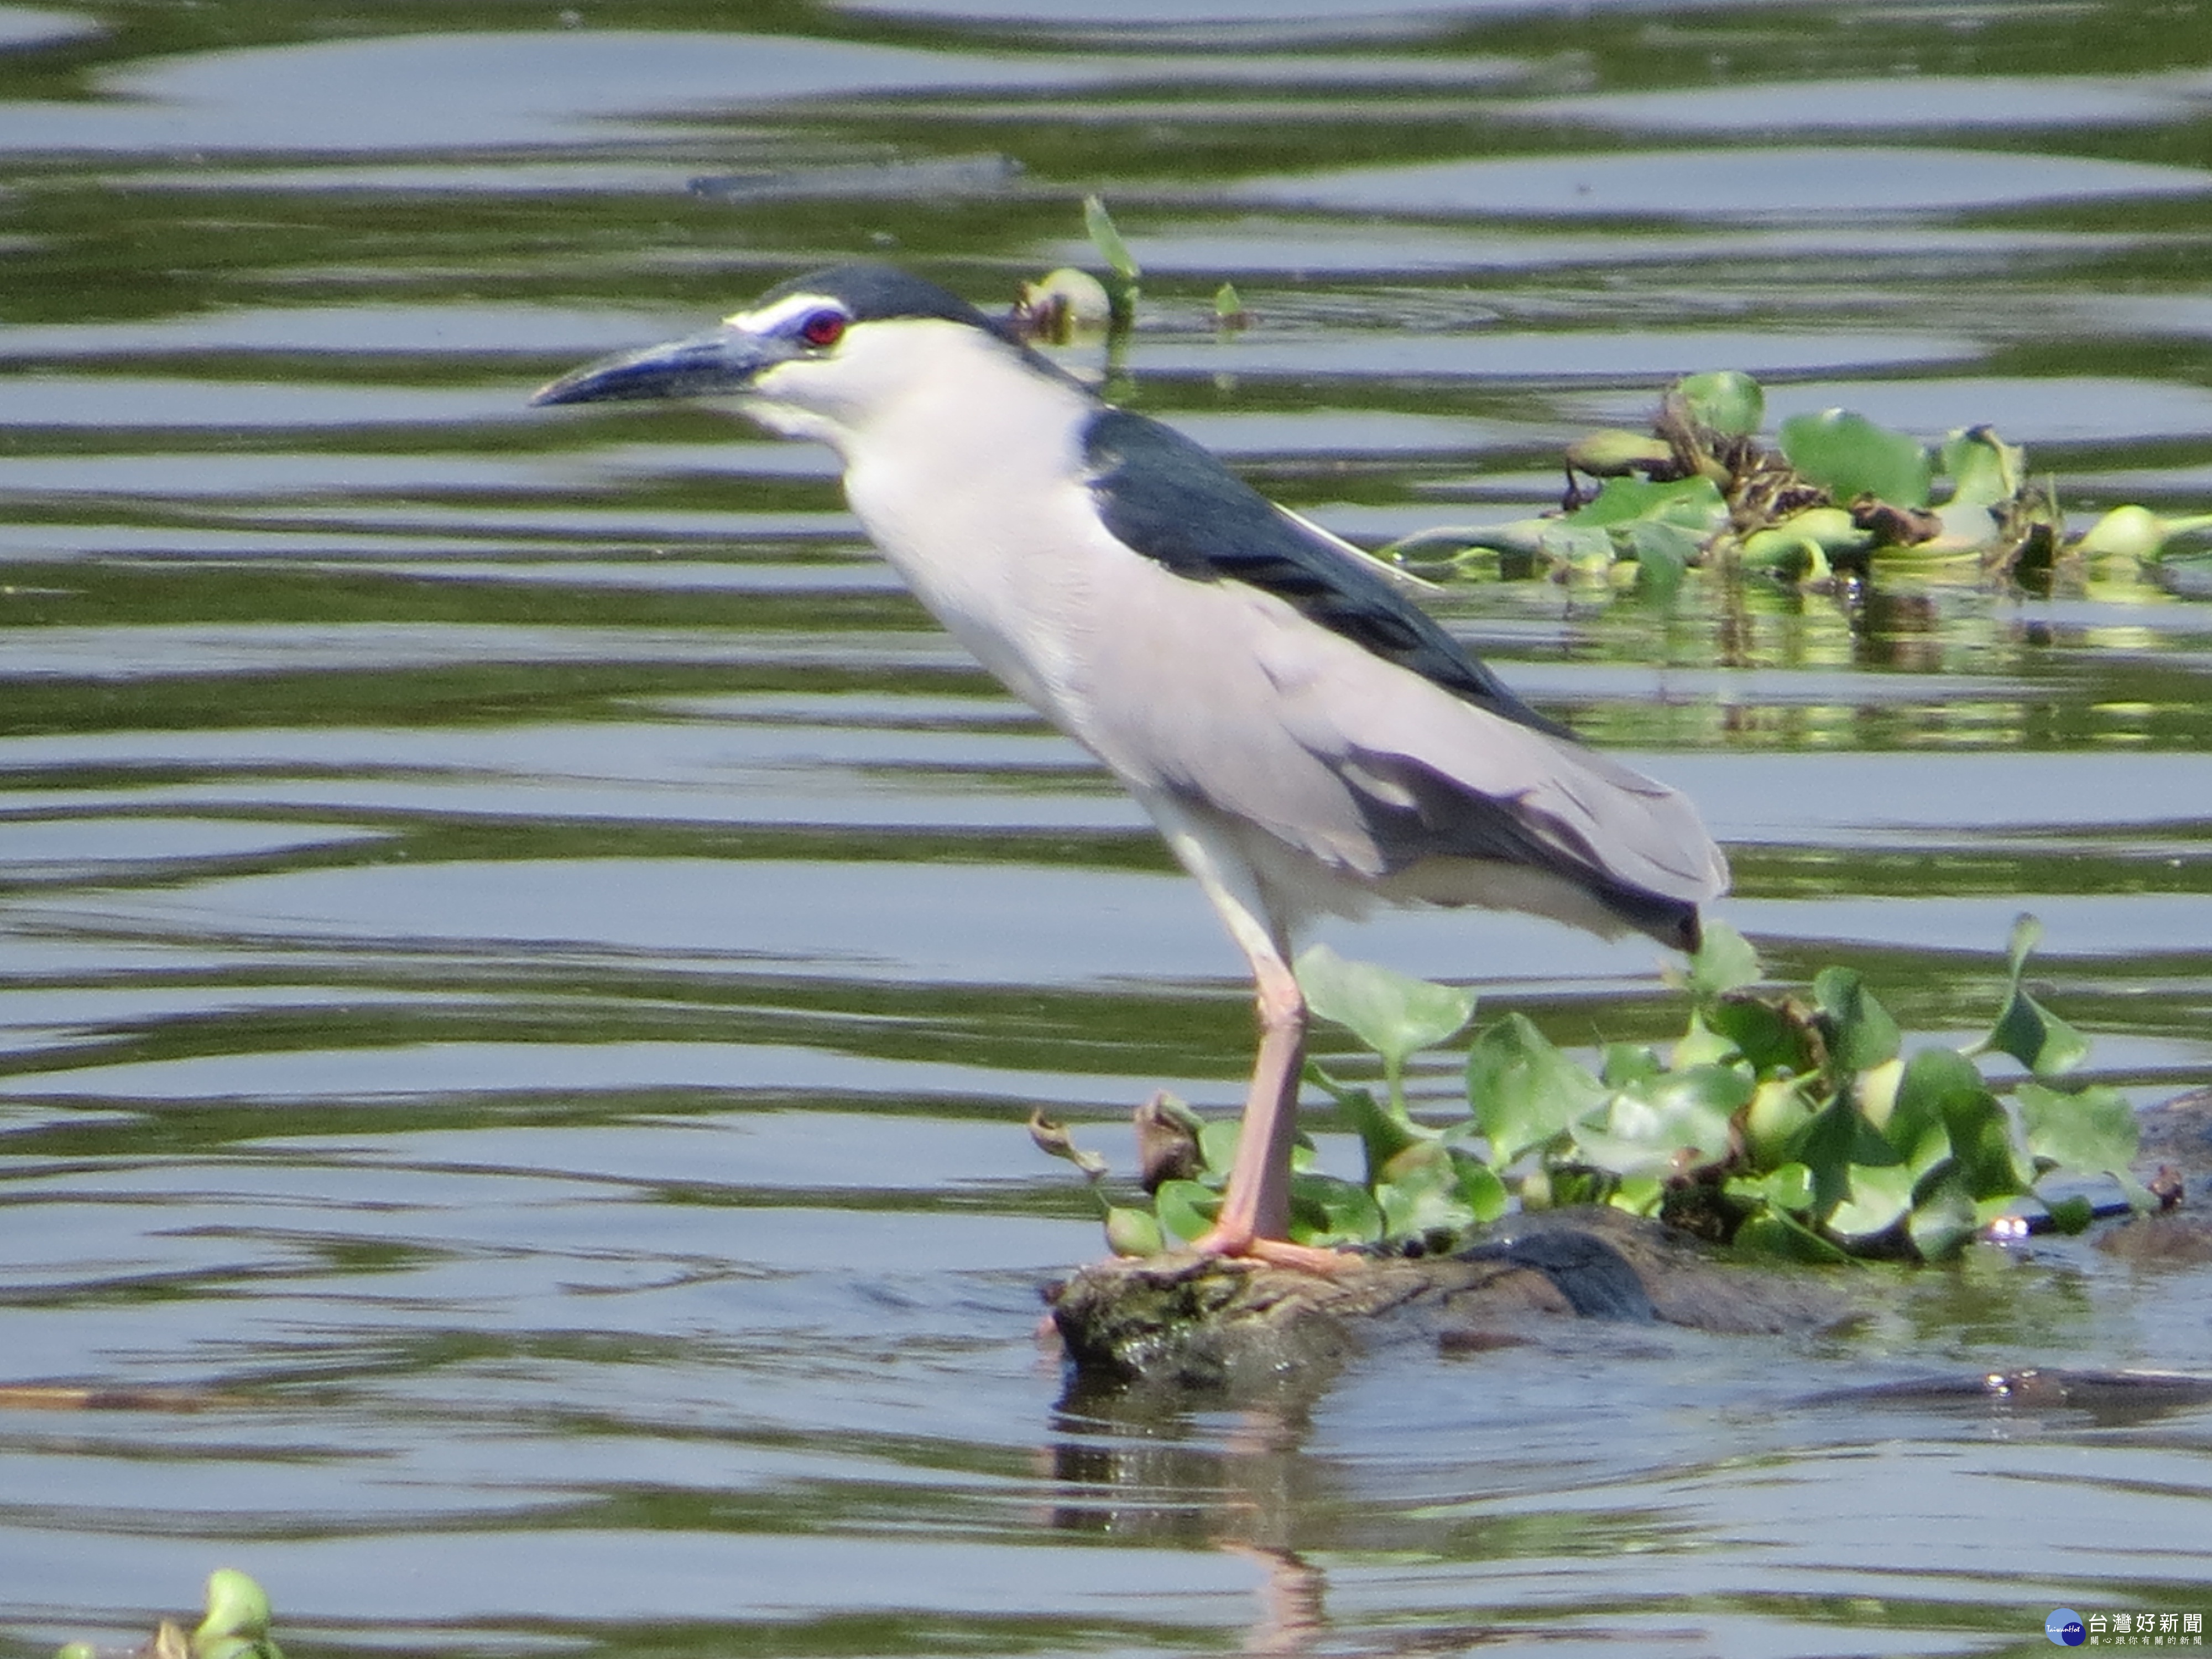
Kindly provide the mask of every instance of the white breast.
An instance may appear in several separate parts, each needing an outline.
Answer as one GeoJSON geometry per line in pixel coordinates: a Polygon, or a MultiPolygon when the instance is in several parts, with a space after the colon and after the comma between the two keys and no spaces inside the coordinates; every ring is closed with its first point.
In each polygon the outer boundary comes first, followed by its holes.
{"type": "Polygon", "coordinates": [[[868,420],[843,436],[847,497],[866,531],[921,601],[1003,684],[1079,741],[1085,739],[1080,689],[1097,622],[1096,592],[1135,556],[1102,533],[1082,476],[1082,432],[1096,409],[1079,390],[1042,379],[970,330],[941,325],[916,328],[898,347],[918,361],[899,365],[902,393],[872,405],[868,420]]]}

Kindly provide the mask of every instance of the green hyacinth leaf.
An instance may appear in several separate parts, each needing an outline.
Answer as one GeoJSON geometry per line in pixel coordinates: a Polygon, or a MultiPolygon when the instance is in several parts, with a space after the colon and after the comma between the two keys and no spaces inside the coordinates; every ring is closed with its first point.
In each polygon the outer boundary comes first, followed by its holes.
{"type": "Polygon", "coordinates": [[[2033,1190],[2036,1170],[2018,1120],[2017,1108],[1986,1092],[1979,1101],[1959,1100],[1947,1115],[1946,1127],[1965,1189],[1978,1203],[2002,1200],[2033,1190]]]}
{"type": "Polygon", "coordinates": [[[1340,1109],[1361,1140],[1368,1179],[1371,1182],[1379,1179],[1381,1171],[1412,1147],[1437,1142],[1439,1133],[1384,1108],[1368,1091],[1351,1091],[1340,1101],[1340,1109]]]}
{"type": "Polygon", "coordinates": [[[1809,481],[1826,489],[1838,503],[1848,503],[1865,495],[1897,507],[1925,507],[1931,494],[1934,468],[1927,450],[1914,438],[1880,427],[1853,412],[1833,409],[1820,413],[1796,416],[1781,423],[1779,446],[1791,466],[1809,481]]]}
{"type": "Polygon", "coordinates": [[[1602,1082],[1608,1089],[1618,1089],[1658,1076],[1666,1069],[1655,1051],[1641,1044],[1617,1042],[1607,1045],[1601,1069],[1602,1082]]]}
{"type": "Polygon", "coordinates": [[[1725,525],[1729,508],[1721,491],[1711,479],[1699,475],[1661,483],[1631,476],[1608,477],[1595,497],[1565,516],[1563,523],[1579,527],[1620,528],[1640,523],[1664,524],[1707,533],[1725,525]]]}
{"type": "Polygon", "coordinates": [[[1477,999],[1472,991],[1429,982],[1374,964],[1347,960],[1323,945],[1304,951],[1295,966],[1299,984],[1314,1013],[1345,1026],[1380,1056],[1394,1075],[1412,1055],[1457,1036],[1473,1016],[1477,999]]]}
{"type": "Polygon", "coordinates": [[[1746,1255],[1786,1262],[1817,1265],[1839,1265],[1851,1259],[1844,1249],[1778,1212],[1768,1207],[1747,1218],[1738,1229],[1733,1241],[1734,1248],[1746,1255]]]}
{"type": "Polygon", "coordinates": [[[2139,1122],[2125,1096],[2108,1085],[2094,1085],[2069,1094],[2038,1083],[2024,1081],[2015,1091],[2027,1147],[2032,1156],[2057,1167],[2086,1174],[2125,1172],[2136,1157],[2139,1142],[2139,1122]]]}
{"type": "Polygon", "coordinates": [[[1605,1101],[1607,1091],[1595,1076],[1557,1049],[1526,1017],[1516,1012],[1480,1034],[1469,1051],[1467,1073],[1469,1100],[1498,1168],[1508,1166],[1530,1150],[1547,1142],[1605,1101]]]}
{"type": "Polygon", "coordinates": [[[1510,1197],[1504,1182],[1494,1169],[1470,1155],[1455,1151],[1451,1155],[1458,1182],[1460,1201],[1466,1206],[1477,1224],[1487,1225],[1503,1218],[1510,1206],[1510,1197]]]}
{"type": "Polygon", "coordinates": [[[1725,1037],[1757,1074],[1765,1076],[1778,1072],[1793,1074],[1811,1070],[1813,1058],[1803,1027],[1784,1007],[1767,1000],[1747,995],[1731,995],[1700,1008],[1698,1017],[1714,1035],[1725,1037]]]}
{"type": "Polygon", "coordinates": [[[1638,523],[1627,527],[1621,538],[1623,552],[1636,561],[1638,592],[1656,600],[1665,601],[1678,590],[1687,570],[1701,558],[1705,537],[1679,526],[1664,523],[1638,523]]]}
{"type": "Polygon", "coordinates": [[[1111,270],[1126,282],[1133,284],[1142,276],[1139,264],[1116,227],[1101,197],[1095,195],[1085,197],[1083,205],[1086,233],[1111,270]]]}
{"type": "Polygon", "coordinates": [[[1902,1036],[1893,1018],[1867,990],[1856,970],[1832,966],[1818,973],[1814,982],[1814,1000],[1831,1023],[1830,1053],[1838,1068],[1847,1073],[1865,1072],[1898,1057],[1902,1036]]]}
{"type": "Polygon", "coordinates": [[[1723,1063],[1737,1058],[1741,1051],[1732,1037],[1711,1029],[1705,1021],[1701,1012],[1693,1007],[1685,1033],[1674,1045],[1669,1054],[1671,1067],[1678,1071],[1697,1066],[1723,1063]]]}
{"type": "Polygon", "coordinates": [[[2087,1231],[2096,1218],[2095,1206],[2087,1196],[2077,1193],[2045,1202],[2045,1209],[2053,1230],[2066,1236],[2078,1235],[2087,1231]]]}
{"type": "Polygon", "coordinates": [[[1374,1193],[1383,1218],[1385,1237],[1417,1238],[1436,1231],[1463,1231],[1476,1218],[1461,1198],[1459,1173],[1450,1155],[1439,1143],[1430,1143],[1407,1149],[1382,1171],[1374,1193]]]}
{"type": "Polygon", "coordinates": [[[1978,1231],[1979,1222],[1975,1202],[1955,1178],[1946,1178],[1916,1205],[1907,1222],[1907,1235],[1922,1259],[1931,1261],[1942,1261],[1956,1253],[1978,1231]]]}
{"type": "Polygon", "coordinates": [[[1294,1242],[1320,1247],[1369,1244],[1385,1237],[1384,1212],[1367,1189],[1352,1182],[1319,1175],[1295,1176],[1291,1184],[1291,1231],[1294,1242]]]}
{"type": "Polygon", "coordinates": [[[1164,1233],[1185,1243],[1196,1239],[1210,1230],[1219,1210],[1222,1194],[1197,1182],[1178,1180],[1164,1182],[1154,1196],[1155,1212],[1164,1233]]]}
{"type": "Polygon", "coordinates": [[[1990,1031],[1970,1052],[1998,1052],[2008,1054],[2039,1077],[2058,1076],[2077,1066],[2088,1056],[2088,1041],[2027,994],[2022,985],[2028,958],[2043,935],[2042,923],[2032,914],[2021,914],[2015,921],[2008,943],[2006,1002],[1990,1031]]]}
{"type": "Polygon", "coordinates": [[[1129,1206],[1109,1206],[1105,1212],[1104,1225],[1109,1248],[1117,1256],[1136,1258],[1151,1257],[1163,1253],[1166,1248],[1164,1234],[1158,1218],[1149,1211],[1129,1206]]]}
{"type": "Polygon", "coordinates": [[[1809,1209],[1814,1201],[1814,1186],[1811,1170],[1804,1164],[1791,1162],[1773,1170],[1764,1180],[1764,1197],[1778,1209],[1799,1213],[1809,1209]]]}
{"type": "Polygon", "coordinates": [[[2081,1065],[2091,1051],[2088,1040],[2015,984],[2004,1007],[1979,1048],[2008,1054],[2038,1077],[2060,1076],[2081,1065]]]}
{"type": "Polygon", "coordinates": [[[1911,1210],[1915,1178],[1912,1171],[1903,1164],[1871,1165],[1854,1164],[1847,1170],[1845,1197],[1826,1217],[1826,1226],[1838,1237],[1847,1240],[1868,1239],[1888,1231],[1911,1210]]]}
{"type": "Polygon", "coordinates": [[[220,1568],[211,1573],[205,1587],[204,1617],[189,1639],[191,1659],[282,1659],[281,1650],[268,1634],[272,1613],[267,1595],[252,1577],[234,1568],[220,1568]]]}
{"type": "Polygon", "coordinates": [[[1723,921],[1708,920],[1704,924],[1700,945],[1691,961],[1686,983],[1691,996],[1701,1007],[1732,992],[1759,983],[1764,974],[1755,950],[1734,927],[1723,921]]]}
{"type": "Polygon", "coordinates": [[[1243,1127],[1241,1117],[1215,1117],[1203,1121],[1199,1130],[1198,1141],[1202,1167],[1210,1182],[1225,1179],[1235,1158],[1243,1127]]]}
{"type": "Polygon", "coordinates": [[[2012,1113],[1999,1101],[1971,1060],[1953,1049],[1933,1048],[1917,1051],[1906,1062],[1892,1113],[1892,1127],[1940,1124],[1948,1146],[1954,1179],[1967,1200],[1977,1202],[2027,1192],[2033,1186],[2034,1165],[2012,1113]]]}
{"type": "MultiPolygon", "coordinates": [[[[1802,1169],[1802,1165],[1793,1161],[1798,1139],[1818,1114],[1819,1103],[1811,1097],[1806,1078],[1778,1076],[1756,1085],[1739,1124],[1745,1146],[1754,1168],[1778,1170],[1784,1166],[1802,1169]]],[[[1806,1201],[1787,1206],[1803,1209],[1810,1201],[1809,1188],[1806,1201]]]]}
{"type": "Polygon", "coordinates": [[[1672,465],[1674,459],[1673,446],[1650,433],[1612,428],[1589,432],[1567,444],[1564,455],[1569,468],[1596,477],[1614,477],[1672,465]]]}
{"type": "Polygon", "coordinates": [[[1578,1125],[1574,1138],[1582,1157],[1595,1167],[1623,1176],[1659,1175],[1723,1161],[1730,1151],[1732,1117],[1751,1099],[1752,1080],[1735,1067],[1705,1065],[1669,1073],[1614,1094],[1601,1125],[1578,1125]]]}
{"type": "Polygon", "coordinates": [[[210,1574],[205,1587],[204,1619],[195,1636],[260,1636],[269,1632],[272,1613],[267,1595],[252,1577],[236,1569],[219,1568],[210,1574]]]}
{"type": "Polygon", "coordinates": [[[1729,436],[1748,436],[1758,433],[1765,419],[1764,392],[1753,377],[1738,371],[1715,371],[1686,376],[1676,383],[1674,390],[1686,404],[1693,421],[1709,429],[1729,436]]]}
{"type": "Polygon", "coordinates": [[[1990,508],[2008,501],[2019,494],[2027,477],[2024,450],[2003,442],[1990,427],[1985,425],[1952,431],[1941,447],[1942,469],[1954,482],[1948,507],[1990,508]]]}

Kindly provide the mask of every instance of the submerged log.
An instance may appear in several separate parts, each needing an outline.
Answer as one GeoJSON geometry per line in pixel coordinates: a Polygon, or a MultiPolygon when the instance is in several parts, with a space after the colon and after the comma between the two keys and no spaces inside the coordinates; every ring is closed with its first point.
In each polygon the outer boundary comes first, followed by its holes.
{"type": "Polygon", "coordinates": [[[2097,1237],[2097,1247],[2107,1255],[2138,1266],[2197,1267],[2212,1263],[2212,1087],[2186,1093],[2142,1114],[2137,1173],[2167,1207],[2127,1225],[2112,1228],[2097,1237]]]}
{"type": "Polygon", "coordinates": [[[1057,1331],[1078,1373],[1095,1381],[1241,1390],[1293,1370],[1328,1368],[1382,1345],[1417,1341],[1449,1352],[1528,1340],[1531,1322],[1578,1317],[1742,1334],[1813,1331],[1850,1316],[1854,1306],[1835,1277],[1775,1267],[1740,1265],[1671,1228],[1595,1206],[1513,1217],[1480,1243],[1455,1255],[1418,1259],[1352,1256],[1335,1276],[1189,1255],[1098,1262],[1047,1291],[1057,1331]]]}

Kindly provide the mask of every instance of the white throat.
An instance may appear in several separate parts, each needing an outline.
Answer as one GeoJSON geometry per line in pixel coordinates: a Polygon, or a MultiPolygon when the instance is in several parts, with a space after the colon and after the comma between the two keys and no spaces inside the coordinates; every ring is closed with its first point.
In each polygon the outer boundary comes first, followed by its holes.
{"type": "Polygon", "coordinates": [[[1098,407],[1079,387],[1039,371],[1005,343],[961,323],[925,319],[857,324],[836,355],[784,363],[758,377],[746,411],[778,433],[827,442],[842,458],[848,501],[871,538],[926,607],[1017,695],[1048,714],[1064,720],[1069,655],[1085,626],[1085,598],[1097,573],[1072,550],[1085,548],[1096,533],[1084,478],[1083,433],[1098,407]]]}

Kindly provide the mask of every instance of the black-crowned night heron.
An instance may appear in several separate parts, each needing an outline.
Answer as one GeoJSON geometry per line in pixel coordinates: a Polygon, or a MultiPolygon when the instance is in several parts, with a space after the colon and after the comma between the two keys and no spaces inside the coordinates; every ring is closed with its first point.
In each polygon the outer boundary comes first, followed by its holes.
{"type": "Polygon", "coordinates": [[[1493,907],[1536,913],[1610,936],[1640,931],[1678,949],[1695,947],[1700,904],[1726,890],[1727,866],[1690,805],[1676,793],[1590,750],[1522,702],[1358,550],[1263,499],[1191,441],[1154,420],[1115,409],[977,309],[936,285],[880,264],[854,264],[789,281],[709,332],[588,364],[539,391],[537,404],[723,396],[777,434],[825,442],[840,456],[852,511],[916,596],[1006,686],[1108,766],[1149,814],[1251,963],[1261,1039],[1229,1188],[1203,1250],[1320,1265],[1316,1254],[1287,1243],[1291,1156],[1308,1014],[1291,965],[1292,935],[1316,915],[1358,915],[1376,901],[1493,907]]]}

